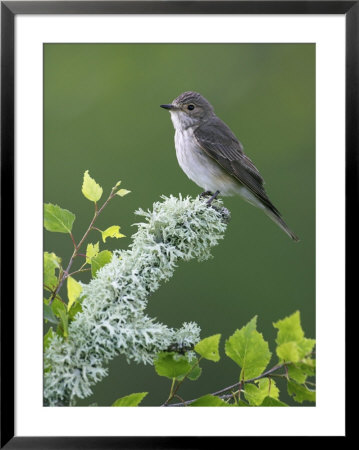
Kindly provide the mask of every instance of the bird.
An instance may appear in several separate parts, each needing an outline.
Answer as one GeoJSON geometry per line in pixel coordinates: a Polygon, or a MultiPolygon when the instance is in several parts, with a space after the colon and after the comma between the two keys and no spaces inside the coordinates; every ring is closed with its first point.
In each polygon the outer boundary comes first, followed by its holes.
{"type": "Polygon", "coordinates": [[[299,241],[297,235],[293,233],[283,219],[280,213],[270,200],[264,188],[264,180],[256,167],[248,156],[244,152],[243,146],[228,126],[215,114],[213,106],[199,92],[188,91],[182,93],[169,104],[163,104],[159,106],[169,111],[175,131],[175,146],[178,163],[188,177],[204,190],[202,196],[211,195],[208,205],[220,194],[224,196],[238,195],[251,204],[262,210],[294,241],[299,241]]]}

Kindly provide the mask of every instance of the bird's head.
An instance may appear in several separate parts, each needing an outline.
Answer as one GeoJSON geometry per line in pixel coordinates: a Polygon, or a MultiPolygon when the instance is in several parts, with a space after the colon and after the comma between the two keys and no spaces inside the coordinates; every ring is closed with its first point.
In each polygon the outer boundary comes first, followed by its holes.
{"type": "Polygon", "coordinates": [[[176,129],[185,129],[193,126],[197,126],[201,123],[209,118],[214,114],[214,110],[212,106],[200,93],[189,91],[181,94],[176,98],[175,98],[171,104],[160,105],[161,107],[169,110],[171,114],[171,118],[176,129]]]}

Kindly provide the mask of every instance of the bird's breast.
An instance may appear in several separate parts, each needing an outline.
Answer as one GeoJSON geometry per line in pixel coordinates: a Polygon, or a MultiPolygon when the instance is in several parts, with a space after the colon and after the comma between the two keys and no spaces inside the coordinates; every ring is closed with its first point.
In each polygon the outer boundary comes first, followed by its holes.
{"type": "Polygon", "coordinates": [[[238,184],[219,164],[206,154],[204,150],[198,145],[192,128],[188,128],[183,130],[176,129],[175,136],[175,141],[176,155],[180,166],[187,176],[199,186],[205,190],[214,192],[218,190],[224,195],[232,195],[238,192],[238,184]]]}

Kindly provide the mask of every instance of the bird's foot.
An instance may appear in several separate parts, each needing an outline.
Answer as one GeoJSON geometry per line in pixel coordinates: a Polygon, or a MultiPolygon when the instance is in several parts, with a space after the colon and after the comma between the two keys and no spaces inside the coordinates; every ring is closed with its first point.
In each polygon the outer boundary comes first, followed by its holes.
{"type": "Polygon", "coordinates": [[[214,199],[216,199],[220,192],[218,189],[210,198],[207,202],[207,204],[209,207],[212,203],[214,199]]]}
{"type": "Polygon", "coordinates": [[[202,192],[199,196],[199,198],[203,198],[206,197],[211,196],[214,194],[210,191],[206,191],[202,192]]]}
{"type": "MultiPolygon", "coordinates": [[[[220,213],[222,220],[224,223],[228,224],[231,218],[231,216],[230,212],[227,208],[223,207],[214,206],[212,203],[218,196],[220,192],[218,189],[213,195],[210,191],[211,196],[210,199],[206,202],[208,207],[210,207],[220,213]]],[[[208,191],[202,194],[203,195],[207,195],[208,191]]]]}

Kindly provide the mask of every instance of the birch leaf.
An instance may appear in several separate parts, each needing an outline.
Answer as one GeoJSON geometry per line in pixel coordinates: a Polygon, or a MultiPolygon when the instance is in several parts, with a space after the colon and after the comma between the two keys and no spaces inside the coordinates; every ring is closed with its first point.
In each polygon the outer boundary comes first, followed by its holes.
{"type": "Polygon", "coordinates": [[[103,191],[102,187],[98,184],[96,182],[89,174],[89,173],[88,169],[84,174],[82,189],[82,192],[85,197],[91,201],[96,202],[101,198],[103,191]]]}
{"type": "Polygon", "coordinates": [[[56,205],[49,203],[44,205],[44,226],[47,231],[65,233],[71,233],[73,223],[75,219],[75,215],[71,212],[56,205]]]}
{"type": "Polygon", "coordinates": [[[69,311],[71,307],[80,296],[80,295],[82,291],[82,286],[73,278],[69,276],[67,279],[67,290],[68,296],[69,302],[68,300],[67,310],[69,311]]]}
{"type": "Polygon", "coordinates": [[[125,237],[125,235],[120,233],[119,234],[120,226],[115,225],[108,228],[104,231],[102,232],[102,236],[103,242],[106,242],[106,240],[108,237],[115,238],[120,238],[125,237]]]}

